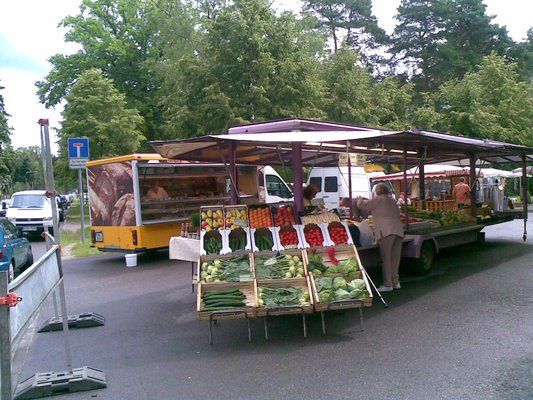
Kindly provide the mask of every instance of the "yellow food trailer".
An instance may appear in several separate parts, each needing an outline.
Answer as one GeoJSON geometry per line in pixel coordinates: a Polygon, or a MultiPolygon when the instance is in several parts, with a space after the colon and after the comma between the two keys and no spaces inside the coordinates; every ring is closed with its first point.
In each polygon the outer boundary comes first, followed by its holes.
{"type": "MultiPolygon", "coordinates": [[[[101,251],[140,252],[168,247],[170,238],[181,234],[181,224],[189,221],[191,214],[198,214],[200,206],[224,204],[229,204],[231,184],[227,168],[222,164],[205,164],[182,162],[166,159],[157,154],[133,154],[87,162],[87,174],[92,244],[101,251]]],[[[243,166],[238,169],[240,200],[258,201],[258,176],[256,167],[243,166]]]]}

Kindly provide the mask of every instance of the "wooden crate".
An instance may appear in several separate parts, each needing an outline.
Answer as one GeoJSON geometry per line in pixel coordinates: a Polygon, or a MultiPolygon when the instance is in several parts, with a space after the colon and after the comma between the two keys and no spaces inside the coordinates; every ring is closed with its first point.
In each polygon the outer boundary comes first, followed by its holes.
{"type": "MultiPolygon", "coordinates": [[[[307,255],[305,250],[295,249],[289,249],[279,252],[280,254],[285,255],[287,254],[292,256],[296,255],[300,257],[303,263],[304,269],[304,276],[308,275],[307,263],[308,263],[307,259],[307,255]]],[[[261,251],[263,252],[252,253],[251,257],[252,259],[253,271],[255,275],[255,261],[256,257],[271,257],[278,254],[278,252],[272,251],[261,251]]]]}
{"type": "Polygon", "coordinates": [[[333,310],[354,308],[365,307],[370,307],[372,304],[373,297],[368,280],[364,273],[362,278],[365,282],[366,289],[370,296],[366,297],[357,299],[349,299],[340,301],[328,302],[321,302],[319,298],[315,283],[315,277],[311,274],[309,278],[310,283],[314,299],[314,311],[319,312],[333,310]]]}
{"type": "MultiPolygon", "coordinates": [[[[335,252],[335,257],[338,261],[342,261],[346,260],[351,257],[355,257],[360,265],[362,265],[356,248],[354,245],[349,245],[343,244],[327,248],[314,248],[313,251],[307,250],[306,249],[306,253],[315,253],[321,256],[324,265],[327,267],[334,265],[330,259],[328,253],[328,249],[333,248],[335,252]]],[[[308,264],[308,254],[306,254],[306,259],[308,264]]]]}
{"type": "Polygon", "coordinates": [[[204,283],[200,282],[198,286],[197,297],[197,310],[199,320],[212,319],[226,319],[245,318],[247,314],[248,318],[255,317],[255,313],[257,305],[257,292],[256,281],[254,280],[247,282],[232,282],[210,283],[204,283]],[[216,311],[202,311],[203,305],[202,294],[208,292],[225,290],[239,288],[246,297],[244,301],[247,307],[216,311]]]}
{"type": "Polygon", "coordinates": [[[256,317],[267,316],[272,316],[294,314],[301,314],[302,310],[305,314],[313,313],[314,307],[314,299],[311,286],[308,277],[301,278],[293,278],[269,280],[256,280],[256,299],[259,300],[258,287],[286,287],[288,286],[307,290],[309,294],[309,306],[298,306],[283,308],[277,308],[273,309],[264,307],[257,306],[256,313],[256,317]]]}
{"type": "MultiPolygon", "coordinates": [[[[200,256],[197,266],[197,282],[200,283],[201,281],[200,276],[201,278],[201,266],[203,262],[207,262],[212,261],[218,259],[222,260],[223,259],[228,259],[237,257],[241,254],[235,253],[223,255],[206,255],[200,256]]],[[[247,255],[250,265],[250,271],[252,275],[253,280],[253,260],[251,256],[251,253],[247,252],[242,252],[242,255],[247,255]]],[[[235,283],[233,282],[212,282],[208,284],[214,284],[216,285],[226,283],[235,283]]],[[[207,283],[206,281],[202,283],[207,283]]]]}

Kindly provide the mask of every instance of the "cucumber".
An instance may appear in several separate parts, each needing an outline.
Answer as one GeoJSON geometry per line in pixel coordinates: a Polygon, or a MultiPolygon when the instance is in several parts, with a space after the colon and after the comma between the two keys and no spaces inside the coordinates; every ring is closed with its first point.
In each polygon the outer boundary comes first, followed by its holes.
{"type": "Polygon", "coordinates": [[[233,308],[237,309],[239,307],[234,307],[216,306],[209,306],[211,307],[206,307],[201,310],[202,311],[215,311],[226,310],[230,311],[233,308]]]}
{"type": "Polygon", "coordinates": [[[232,301],[227,300],[223,301],[215,302],[209,304],[208,306],[211,307],[223,306],[228,307],[241,307],[245,305],[244,302],[240,301],[232,301]]]}

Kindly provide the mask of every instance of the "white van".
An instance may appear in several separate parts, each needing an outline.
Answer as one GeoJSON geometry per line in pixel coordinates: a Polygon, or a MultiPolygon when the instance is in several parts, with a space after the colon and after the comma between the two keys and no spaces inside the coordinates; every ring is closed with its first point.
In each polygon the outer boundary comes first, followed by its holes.
{"type": "Polygon", "coordinates": [[[14,193],[11,198],[9,207],[7,211],[6,216],[10,222],[17,226],[22,232],[31,233],[42,233],[45,229],[52,230],[53,226],[51,200],[45,196],[45,190],[29,190],[14,193]]]}
{"type": "Polygon", "coordinates": [[[286,183],[276,171],[270,166],[258,167],[259,197],[260,201],[269,204],[283,202],[289,202],[294,200],[293,193],[286,183]]]}
{"type": "MultiPolygon", "coordinates": [[[[331,210],[339,207],[339,200],[343,197],[349,197],[348,167],[315,167],[310,172],[308,177],[307,184],[313,184],[320,190],[316,195],[317,199],[322,198],[327,209],[331,210]]],[[[355,198],[359,196],[370,199],[372,196],[372,187],[371,178],[385,176],[384,172],[373,172],[369,173],[365,172],[364,167],[351,167],[352,189],[352,197],[355,198]]]]}

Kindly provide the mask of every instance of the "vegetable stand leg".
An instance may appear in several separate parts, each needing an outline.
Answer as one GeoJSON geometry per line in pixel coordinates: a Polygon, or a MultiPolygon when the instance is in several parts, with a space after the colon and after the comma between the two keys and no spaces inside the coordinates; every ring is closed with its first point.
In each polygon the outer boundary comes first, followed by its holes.
{"type": "Polygon", "coordinates": [[[324,311],[321,311],[321,316],[322,330],[322,334],[325,335],[326,333],[326,329],[325,320],[324,311]]]}
{"type": "Polygon", "coordinates": [[[268,342],[269,338],[268,335],[268,331],[267,318],[266,315],[263,319],[264,324],[264,328],[265,338],[268,342]]]}
{"type": "Polygon", "coordinates": [[[299,306],[289,306],[287,307],[283,307],[268,309],[266,311],[266,315],[264,318],[264,322],[265,336],[266,340],[269,340],[268,333],[267,317],[269,316],[269,313],[273,313],[294,314],[294,311],[298,310],[302,316],[302,321],[304,338],[307,338],[307,329],[306,324],[305,311],[303,307],[299,306]]]}
{"type": "Polygon", "coordinates": [[[307,338],[307,332],[306,323],[306,319],[305,314],[303,308],[302,309],[302,318],[303,330],[304,338],[307,338]]]}
{"type": "Polygon", "coordinates": [[[195,271],[194,262],[191,262],[191,279],[192,293],[194,293],[194,284],[193,280],[195,271]]]}
{"type": "Polygon", "coordinates": [[[361,306],[359,309],[359,314],[361,327],[361,331],[364,331],[363,320],[363,309],[361,306]]]}
{"type": "Polygon", "coordinates": [[[209,339],[210,345],[213,345],[213,339],[212,328],[213,322],[217,325],[217,318],[215,317],[220,317],[225,316],[229,317],[231,316],[236,317],[243,314],[247,321],[248,333],[248,339],[251,343],[251,328],[250,319],[247,311],[243,310],[233,310],[231,311],[218,311],[212,312],[209,316],[209,339]]]}

